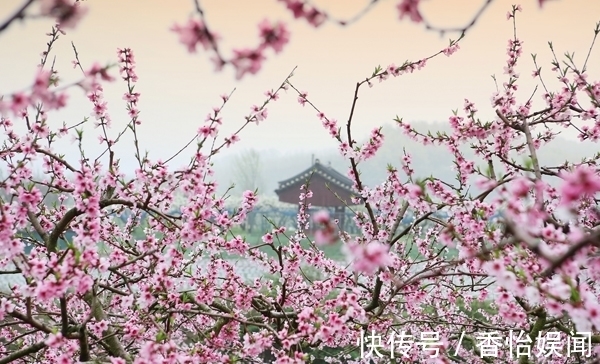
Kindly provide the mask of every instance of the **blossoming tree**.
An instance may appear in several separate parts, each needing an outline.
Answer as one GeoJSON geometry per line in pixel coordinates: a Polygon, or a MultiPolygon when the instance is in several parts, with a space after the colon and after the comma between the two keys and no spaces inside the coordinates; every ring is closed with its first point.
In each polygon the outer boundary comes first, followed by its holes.
{"type": "MultiPolygon", "coordinates": [[[[598,280],[600,273],[598,213],[595,195],[600,189],[596,154],[577,163],[545,167],[538,156],[540,145],[552,142],[557,133],[553,125],[576,129],[583,140],[600,139],[600,82],[587,80],[587,60],[579,66],[569,55],[563,63],[555,57],[552,71],[563,85],[557,90],[546,89],[541,68],[534,60],[533,74],[544,88],[542,107],[534,111],[532,97],[520,98],[516,68],[523,46],[516,32],[509,42],[505,81],[491,102],[496,118],[480,120],[476,106],[466,99],[462,112],[451,116],[452,134],[422,134],[398,117],[401,130],[423,143],[445,145],[453,155],[458,178],[454,184],[434,178],[416,180],[409,154],[404,154],[401,171],[390,167],[386,180],[371,189],[362,183],[359,164],[376,154],[385,136],[377,128],[362,145],[352,135],[353,116],[361,88],[424,68],[430,59],[458,51],[458,40],[438,53],[413,62],[379,68],[356,85],[350,116],[342,127],[287,78],[247,115],[244,126],[266,119],[268,107],[286,90],[297,93],[299,105],[314,108],[326,131],[339,142],[339,151],[347,158],[361,210],[354,216],[361,233],[356,237],[340,230],[325,212],[309,216],[310,180],[299,194],[298,230],[291,234],[277,225],[256,245],[230,233],[233,227],[242,223],[259,198],[253,191],[245,191],[241,205],[231,214],[224,210],[225,198],[216,196],[210,168],[211,156],[237,141],[242,130],[215,143],[222,120],[219,115],[229,99],[226,95],[191,140],[197,146],[187,166],[169,170],[168,161],[152,161],[138,150],[139,111],[133,50],[118,49],[119,71],[124,88],[123,100],[130,118],[114,140],[108,137],[112,123],[103,98],[102,83],[115,81],[108,67],[80,64],[83,79],[75,85],[86,90],[106,152],[94,157],[85,154],[84,133],[78,124],[55,127],[46,112],[66,106],[65,89],[56,86],[58,72],[45,63],[63,28],[73,27],[84,12],[81,4],[65,0],[43,0],[41,13],[58,18],[31,89],[0,99],[1,125],[5,136],[0,155],[6,174],[0,182],[0,275],[17,275],[21,280],[0,293],[0,363],[131,363],[340,362],[506,362],[580,363],[597,361],[600,323],[598,280]],[[114,149],[126,132],[133,135],[137,167],[134,178],[126,178],[114,149]],[[223,254],[249,259],[266,268],[271,274],[251,282],[243,281],[223,254]],[[325,257],[320,246],[341,240],[351,261],[349,265],[325,257]],[[58,139],[73,136],[81,156],[74,161],[53,151],[58,139]],[[186,203],[175,212],[172,207],[174,191],[182,191],[186,203]],[[467,160],[461,150],[465,145],[474,149],[482,161],[467,160]],[[147,217],[142,240],[132,237],[144,213],[147,217]],[[305,232],[312,222],[319,227],[313,241],[305,232]],[[33,177],[33,165],[43,163],[43,177],[33,177]],[[515,162],[515,152],[527,155],[525,163],[515,162]],[[318,272],[316,278],[305,273],[307,264],[318,272]],[[211,260],[206,268],[196,264],[202,257],[211,260]],[[400,224],[409,213],[415,217],[409,225],[400,224]],[[22,133],[14,124],[25,125],[22,133]]],[[[217,53],[214,35],[194,22],[173,28],[192,51],[198,42],[217,53]]],[[[286,38],[283,25],[274,27],[261,23],[262,46],[279,51],[286,38]]],[[[290,10],[317,24],[322,17],[298,1],[285,1],[290,10]]],[[[422,21],[416,1],[403,0],[398,7],[414,21],[422,21]]],[[[257,71],[255,63],[240,59],[230,61],[241,74],[257,71]]],[[[507,15],[516,23],[517,5],[507,15]]],[[[23,17],[23,9],[13,19],[23,17]]]]}

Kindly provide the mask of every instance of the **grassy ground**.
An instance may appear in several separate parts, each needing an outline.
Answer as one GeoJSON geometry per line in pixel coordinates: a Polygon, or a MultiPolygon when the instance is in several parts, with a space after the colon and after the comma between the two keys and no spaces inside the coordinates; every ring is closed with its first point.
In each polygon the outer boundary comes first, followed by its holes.
{"type": "MultiPolygon", "coordinates": [[[[257,246],[263,244],[262,236],[271,230],[263,230],[255,228],[251,232],[245,231],[238,226],[227,233],[227,240],[239,235],[243,237],[250,246],[257,246]]],[[[328,258],[340,261],[346,259],[343,249],[343,243],[339,241],[334,244],[320,247],[319,247],[328,258]]],[[[410,250],[409,256],[413,259],[418,260],[422,259],[418,251],[415,247],[411,248],[413,239],[409,234],[396,243],[398,245],[407,245],[406,248],[410,250]]],[[[285,246],[289,244],[288,238],[284,235],[280,235],[276,238],[275,247],[281,245],[285,246]]],[[[142,239],[145,237],[142,226],[137,226],[133,232],[134,239],[142,239]]],[[[276,257],[276,253],[269,246],[265,246],[258,249],[271,257],[276,257]]],[[[450,249],[445,252],[446,259],[456,258],[458,255],[457,249],[450,249]]],[[[309,241],[305,239],[300,244],[306,249],[310,249],[311,245],[309,241]]],[[[223,258],[240,258],[237,256],[231,256],[227,254],[223,254],[223,258]]],[[[286,232],[286,236],[291,236],[293,232],[286,232]]],[[[313,236],[309,234],[308,237],[313,242],[313,236]]],[[[439,243],[436,243],[435,246],[441,247],[439,243]]]]}

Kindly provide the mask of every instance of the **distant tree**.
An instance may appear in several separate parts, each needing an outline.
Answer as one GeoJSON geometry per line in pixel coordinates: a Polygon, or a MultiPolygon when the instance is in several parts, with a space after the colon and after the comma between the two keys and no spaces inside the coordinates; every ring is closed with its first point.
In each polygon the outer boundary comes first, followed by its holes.
{"type": "Polygon", "coordinates": [[[263,192],[264,188],[263,167],[260,153],[254,149],[249,150],[241,153],[235,157],[233,165],[233,182],[235,185],[235,190],[240,193],[247,190],[259,190],[263,192]]]}
{"type": "MultiPolygon", "coordinates": [[[[249,190],[254,191],[258,190],[262,192],[264,188],[263,168],[260,153],[254,149],[249,150],[241,153],[235,157],[233,165],[233,175],[235,187],[233,191],[241,194],[245,191],[249,190]]],[[[252,232],[252,228],[256,223],[256,213],[250,212],[245,222],[241,224],[242,229],[248,232],[252,232]]]]}

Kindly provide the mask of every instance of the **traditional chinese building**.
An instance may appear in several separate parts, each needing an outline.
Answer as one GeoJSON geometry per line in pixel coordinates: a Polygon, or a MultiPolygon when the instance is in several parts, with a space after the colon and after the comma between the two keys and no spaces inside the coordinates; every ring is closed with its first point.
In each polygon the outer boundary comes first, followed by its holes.
{"type": "Polygon", "coordinates": [[[352,206],[352,196],[356,196],[352,180],[329,166],[322,165],[317,158],[311,167],[283,181],[279,182],[279,188],[275,191],[280,201],[285,203],[298,204],[301,186],[308,183],[313,195],[309,200],[313,207],[329,208],[333,209],[332,217],[340,220],[341,227],[345,227],[345,206],[352,206]]]}

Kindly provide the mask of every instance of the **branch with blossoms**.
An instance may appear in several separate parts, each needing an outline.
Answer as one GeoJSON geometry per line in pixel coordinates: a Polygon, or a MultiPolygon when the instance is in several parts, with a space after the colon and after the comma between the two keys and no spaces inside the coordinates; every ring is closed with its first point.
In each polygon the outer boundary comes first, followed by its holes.
{"type": "MultiPolygon", "coordinates": [[[[287,9],[291,11],[295,19],[303,18],[310,24],[317,27],[328,21],[341,26],[347,26],[357,22],[371,11],[381,1],[377,0],[370,0],[367,5],[353,16],[343,20],[336,19],[327,12],[312,5],[310,1],[296,0],[278,0],[285,4],[287,9]]],[[[474,26],[494,0],[485,0],[483,4],[468,23],[462,27],[439,27],[427,21],[423,16],[419,8],[422,0],[401,0],[396,6],[400,20],[408,18],[415,23],[422,23],[427,30],[438,32],[441,36],[447,33],[459,33],[463,35],[474,26]]],[[[539,0],[540,8],[546,0],[539,0]]]]}
{"type": "MultiPolygon", "coordinates": [[[[360,87],[365,84],[373,86],[372,81],[376,79],[382,82],[392,76],[396,77],[419,70],[426,66],[428,60],[442,54],[449,56],[459,49],[459,38],[456,42],[452,40],[447,48],[432,55],[415,62],[406,61],[402,66],[390,65],[384,70],[378,66],[371,76],[357,83],[355,89],[349,116],[346,125],[346,140],[342,139],[336,120],[331,120],[311,102],[307,98],[307,92],[300,92],[294,85],[289,85],[299,94],[298,101],[303,107],[307,103],[316,111],[323,125],[338,142],[340,151],[344,157],[348,158],[351,167],[349,174],[355,182],[354,187],[361,197],[368,214],[373,235],[377,237],[379,228],[372,204],[362,192],[367,192],[360,178],[358,167],[359,163],[372,157],[376,154],[383,141],[383,136],[378,129],[373,130],[370,140],[363,147],[355,147],[356,142],[352,137],[352,122],[358,98],[360,87]]],[[[378,307],[379,295],[383,281],[377,278],[372,302],[365,308],[368,313],[378,307]]],[[[390,233],[393,235],[397,229],[398,225],[404,214],[400,214],[397,218],[396,228],[390,233]]],[[[420,190],[418,186],[411,186],[413,195],[418,195],[420,190]]],[[[386,237],[390,232],[385,232],[386,237]]]]}
{"type": "MultiPolygon", "coordinates": [[[[518,75],[516,71],[523,45],[515,31],[507,49],[508,59],[505,71],[508,79],[491,99],[497,118],[491,121],[480,121],[474,104],[466,99],[464,109],[465,117],[455,114],[449,118],[453,133],[421,133],[400,119],[395,119],[405,133],[422,143],[446,146],[453,156],[457,175],[457,184],[451,184],[433,177],[418,181],[410,165],[410,156],[405,153],[402,169],[406,177],[403,182],[396,168],[391,167],[386,182],[372,188],[365,186],[360,179],[360,162],[375,155],[383,140],[380,129],[375,129],[366,144],[358,145],[352,137],[350,126],[357,103],[359,85],[412,70],[419,62],[407,63],[401,68],[392,65],[384,71],[378,67],[372,76],[357,84],[347,124],[346,137],[342,138],[336,122],[325,115],[307,95],[294,86],[300,105],[314,108],[324,127],[339,144],[341,152],[349,161],[348,176],[354,180],[357,197],[354,202],[362,204],[368,212],[355,214],[355,220],[361,231],[358,236],[342,239],[349,253],[353,269],[362,276],[355,281],[362,297],[369,328],[381,333],[419,333],[433,325],[446,342],[440,349],[449,359],[454,360],[458,351],[462,360],[485,360],[475,348],[468,349],[458,340],[466,334],[521,331],[528,337],[526,347],[533,352],[541,336],[553,331],[564,338],[587,334],[591,343],[600,343],[600,323],[597,319],[599,291],[594,277],[598,277],[598,213],[595,194],[600,191],[600,180],[596,155],[578,164],[568,163],[558,166],[542,166],[539,156],[541,145],[551,143],[558,134],[549,127],[554,123],[577,129],[585,140],[590,127],[577,127],[573,121],[577,118],[598,123],[597,83],[588,83],[586,72],[576,66],[572,55],[567,54],[566,68],[560,67],[556,56],[553,62],[557,78],[565,86],[558,92],[551,92],[544,85],[546,106],[538,111],[531,111],[532,95],[521,105],[517,105],[518,75]],[[469,307],[482,304],[488,307],[480,319],[462,316],[469,307]],[[485,171],[465,156],[462,146],[471,148],[485,165],[485,171]],[[398,222],[405,218],[407,211],[415,217],[414,221],[398,234],[398,222]],[[570,222],[561,221],[556,214],[560,208],[571,214],[570,222]],[[527,153],[529,158],[524,164],[516,162],[513,155],[527,153]],[[482,193],[473,196],[470,191],[473,186],[482,193]],[[536,135],[533,131],[541,128],[545,131],[536,135]],[[428,220],[434,227],[423,225],[428,220]],[[447,322],[438,317],[451,317],[447,322]],[[426,307],[436,308],[432,314],[426,307]],[[404,320],[408,311],[411,319],[404,320]]],[[[328,244],[338,236],[349,236],[344,232],[333,229],[325,213],[314,216],[321,244],[328,244]]],[[[515,5],[507,18],[515,22],[520,7],[515,5]]],[[[541,75],[534,56],[534,77],[541,75]]],[[[494,356],[504,362],[511,362],[511,356],[494,356]]],[[[600,31],[597,24],[592,44],[600,31]]]]}
{"type": "Polygon", "coordinates": [[[207,51],[214,53],[212,60],[217,70],[221,70],[225,65],[230,64],[236,69],[236,78],[241,79],[246,73],[255,74],[262,68],[262,62],[266,59],[264,53],[269,48],[273,50],[276,54],[281,52],[283,48],[289,41],[290,34],[285,24],[281,22],[272,24],[269,20],[265,19],[258,25],[259,29],[260,43],[256,48],[233,49],[234,56],[229,59],[225,58],[219,49],[218,42],[220,36],[208,28],[204,13],[200,5],[199,0],[195,0],[196,11],[201,19],[191,19],[183,26],[175,24],[171,29],[178,34],[180,42],[186,46],[189,52],[196,52],[197,46],[200,45],[207,51]]]}
{"type": "MultiPolygon", "coordinates": [[[[381,0],[370,0],[367,5],[353,16],[343,20],[335,18],[325,11],[311,4],[311,1],[305,0],[278,0],[285,4],[287,9],[291,11],[295,19],[303,18],[310,24],[317,27],[328,21],[341,26],[347,26],[357,22],[371,11],[381,0]]],[[[482,5],[467,24],[462,27],[443,27],[437,26],[427,21],[423,16],[419,8],[422,0],[401,0],[396,6],[401,21],[406,17],[413,22],[423,24],[427,30],[438,32],[441,36],[447,33],[459,33],[463,35],[476,24],[479,19],[493,2],[495,0],[485,0],[482,5]]],[[[538,0],[539,5],[541,8],[547,0],[538,0]]]]}
{"type": "MultiPolygon", "coordinates": [[[[264,53],[266,49],[271,48],[276,54],[281,52],[290,39],[290,33],[285,23],[281,22],[274,23],[265,18],[259,25],[260,44],[254,48],[237,48],[232,50],[233,55],[230,59],[224,56],[219,46],[220,35],[208,27],[205,12],[201,6],[199,0],[194,0],[195,10],[200,19],[191,19],[184,25],[175,24],[171,29],[179,35],[180,42],[185,45],[190,53],[195,53],[200,45],[208,52],[213,54],[211,60],[219,72],[225,65],[229,64],[235,68],[237,80],[248,74],[255,74],[260,71],[266,58],[264,53]]],[[[327,12],[305,0],[277,0],[283,3],[292,14],[295,20],[303,19],[316,28],[328,21],[341,26],[348,26],[357,22],[371,11],[380,1],[376,0],[370,0],[366,6],[355,15],[345,20],[336,19],[327,12]]],[[[494,0],[485,0],[483,4],[468,23],[461,27],[441,27],[428,22],[419,9],[422,0],[401,0],[396,6],[400,19],[409,18],[412,22],[424,24],[426,30],[438,32],[442,36],[448,33],[459,33],[462,38],[477,22],[494,0]]],[[[539,0],[539,6],[541,7],[547,0],[539,0]]]]}
{"type": "Polygon", "coordinates": [[[26,0],[18,8],[15,12],[0,24],[0,33],[8,29],[11,24],[16,21],[23,21],[28,18],[45,17],[50,17],[54,18],[59,26],[64,29],[75,28],[79,22],[85,15],[87,12],[87,8],[81,5],[81,0],[39,0],[40,6],[39,14],[34,15],[26,13],[37,0],[26,0]]]}
{"type": "MultiPolygon", "coordinates": [[[[232,94],[223,96],[190,141],[173,155],[181,155],[196,141],[189,163],[178,168],[168,165],[173,159],[153,161],[148,153],[142,155],[137,131],[142,127],[134,54],[127,48],[117,50],[119,72],[126,89],[123,97],[128,115],[123,129],[112,136],[112,123],[101,85],[112,80],[109,67],[82,65],[75,49],[75,66],[81,69],[85,79],[75,84],[86,92],[104,153],[90,158],[83,146],[90,141],[82,123],[53,125],[46,111],[67,105],[57,84],[58,70],[41,68],[32,88],[2,99],[0,125],[7,137],[0,152],[0,159],[9,173],[1,182],[0,215],[0,275],[12,275],[17,282],[0,292],[0,363],[69,362],[137,363],[310,362],[315,357],[331,363],[385,363],[394,357],[413,362],[527,362],[507,349],[491,358],[480,338],[517,334],[521,349],[545,357],[543,339],[552,333],[560,341],[588,338],[590,344],[600,343],[598,229],[600,222],[595,195],[600,189],[596,155],[581,162],[544,167],[539,146],[555,142],[555,125],[576,129],[585,139],[597,139],[599,82],[587,81],[587,59],[580,68],[570,54],[562,64],[554,54],[554,71],[563,87],[551,92],[534,57],[534,77],[539,76],[545,104],[538,112],[531,109],[537,88],[517,103],[522,43],[515,30],[507,48],[506,80],[492,97],[493,119],[480,118],[475,105],[466,99],[463,110],[449,117],[452,133],[421,133],[399,118],[395,119],[403,131],[421,143],[444,145],[453,157],[457,182],[417,177],[408,151],[402,151],[399,167],[390,166],[382,184],[368,187],[361,179],[361,164],[377,154],[385,138],[382,128],[375,128],[365,142],[358,141],[352,132],[361,88],[422,69],[431,58],[456,53],[459,41],[451,41],[447,48],[419,61],[376,68],[372,74],[356,84],[345,128],[329,117],[290,81],[291,74],[275,89],[265,92],[265,102],[253,105],[238,131],[220,141],[221,112],[232,94]],[[255,243],[235,232],[259,201],[255,191],[246,191],[236,209],[226,209],[227,194],[218,197],[216,181],[212,180],[211,157],[240,139],[242,128],[265,121],[268,108],[288,86],[296,92],[300,105],[313,107],[326,132],[338,142],[340,152],[349,162],[348,176],[354,180],[354,220],[359,232],[351,235],[325,212],[312,215],[310,180],[299,191],[298,229],[292,233],[276,224],[255,243]],[[372,333],[400,340],[435,336],[428,350],[410,351],[399,345],[377,350],[388,357],[362,355],[364,333],[372,333]],[[133,135],[132,153],[137,163],[134,177],[126,177],[114,147],[129,130],[133,135]],[[236,271],[238,259],[262,268],[267,273],[251,282],[236,271]],[[56,143],[69,134],[77,143],[78,157],[57,154],[56,143]],[[348,260],[329,259],[322,248],[339,240],[348,260]],[[41,162],[42,176],[33,178],[33,167],[41,162]],[[12,121],[24,123],[27,131],[19,134],[12,121]],[[525,163],[514,160],[520,154],[527,154],[525,163]],[[475,150],[476,158],[469,157],[464,148],[475,150]],[[176,204],[175,195],[180,194],[184,202],[176,204]],[[587,129],[576,124],[595,123],[587,129]]],[[[554,348],[561,356],[548,357],[545,363],[584,362],[583,355],[565,358],[569,349],[554,348]]],[[[515,28],[519,8],[514,6],[508,16],[515,28]]],[[[53,44],[61,33],[60,26],[49,33],[53,44]]],[[[42,56],[44,66],[52,45],[42,56]]],[[[587,359],[597,360],[597,348],[587,359]]]]}
{"type": "MultiPolygon", "coordinates": [[[[286,24],[282,22],[274,23],[265,18],[258,26],[261,40],[258,46],[251,48],[238,48],[232,50],[233,56],[228,58],[224,56],[218,45],[220,37],[218,33],[209,28],[205,13],[199,0],[194,0],[195,10],[199,19],[191,19],[184,25],[175,24],[171,29],[179,35],[180,42],[186,46],[189,52],[194,53],[199,45],[212,54],[211,60],[214,64],[217,70],[221,70],[225,65],[229,64],[235,68],[238,80],[248,73],[255,74],[260,71],[266,58],[264,53],[266,49],[271,48],[276,54],[281,52],[284,46],[289,42],[290,34],[286,24]]],[[[81,0],[39,0],[40,6],[40,11],[38,15],[27,14],[27,10],[34,4],[36,0],[26,0],[19,8],[0,25],[0,32],[4,31],[15,21],[38,16],[45,17],[53,17],[62,29],[75,28],[87,12],[87,7],[81,5],[81,0]]],[[[303,19],[316,28],[328,21],[341,26],[348,26],[357,22],[371,11],[381,1],[377,0],[370,0],[366,6],[353,16],[345,20],[337,19],[324,10],[304,0],[278,0],[284,3],[295,19],[303,19]]],[[[426,30],[438,32],[442,35],[449,33],[459,33],[463,35],[475,25],[479,19],[493,2],[493,0],[485,0],[483,4],[467,24],[461,27],[440,27],[428,22],[419,9],[421,0],[401,0],[396,6],[400,19],[409,18],[412,22],[424,24],[426,30]]],[[[539,0],[539,5],[541,8],[547,0],[539,0]]]]}
{"type": "MultiPolygon", "coordinates": [[[[232,269],[231,265],[219,257],[223,250],[235,254],[246,254],[249,245],[241,239],[224,240],[230,229],[242,223],[257,201],[256,195],[248,190],[240,208],[230,215],[224,208],[224,199],[214,196],[216,184],[207,177],[212,174],[207,161],[222,148],[236,141],[245,126],[267,119],[267,105],[275,100],[292,74],[288,75],[278,89],[266,91],[267,100],[255,107],[235,134],[216,147],[215,142],[221,123],[219,113],[229,97],[223,97],[223,106],[215,108],[195,138],[198,145],[187,167],[170,172],[164,161],[151,162],[149,156],[141,156],[136,130],[141,124],[137,102],[140,95],[133,90],[136,80],[134,56],[130,49],[118,50],[121,77],[128,84],[124,98],[130,119],[125,130],[131,130],[134,137],[134,155],[139,165],[134,179],[126,179],[113,150],[123,132],[112,141],[109,136],[112,121],[102,94],[102,82],[114,81],[107,68],[96,64],[85,72],[74,46],[75,63],[84,72],[85,80],[76,84],[83,87],[92,105],[95,127],[100,129],[100,143],[106,145],[108,153],[108,173],[103,173],[102,154],[94,160],[87,157],[83,146],[86,142],[81,123],[54,132],[47,120],[45,111],[62,105],[54,104],[56,83],[47,81],[56,71],[44,73],[37,78],[30,97],[12,97],[4,105],[1,126],[9,137],[0,153],[9,173],[1,183],[6,194],[0,202],[3,239],[0,260],[2,274],[18,274],[25,281],[0,293],[0,330],[4,341],[0,354],[0,362],[19,362],[33,356],[43,361],[70,360],[77,357],[80,362],[97,361],[116,363],[144,360],[163,350],[153,344],[175,339],[192,340],[195,331],[206,346],[219,345],[221,331],[230,335],[231,325],[251,325],[275,333],[269,324],[239,317],[229,305],[226,292],[254,292],[234,272],[229,272],[230,283],[223,288],[217,275],[220,269],[232,269]],[[52,150],[58,139],[73,133],[81,154],[79,161],[73,163],[52,150]],[[27,108],[37,109],[36,123],[28,127],[28,133],[20,136],[12,127],[11,116],[28,120],[27,108]],[[43,161],[45,177],[40,181],[31,180],[32,164],[43,161]],[[189,202],[177,212],[173,203],[173,193],[183,193],[189,202]],[[208,280],[199,278],[201,273],[198,262],[209,258],[208,280]],[[142,240],[132,241],[132,235],[140,224],[145,224],[142,240]],[[60,204],[52,205],[43,200],[48,196],[56,196],[60,204]],[[195,294],[203,289],[212,290],[215,295],[209,303],[209,294],[195,294]],[[208,138],[213,138],[213,145],[207,153],[203,147],[208,138]],[[114,219],[119,216],[124,218],[124,227],[114,219]],[[49,146],[40,146],[45,137],[49,146]],[[38,238],[28,238],[33,232],[38,238]],[[212,331],[215,337],[206,339],[212,331]]],[[[267,318],[280,320],[282,315],[256,293],[250,293],[246,307],[267,318]]],[[[195,357],[211,362],[240,347],[218,349],[195,357]]]]}

